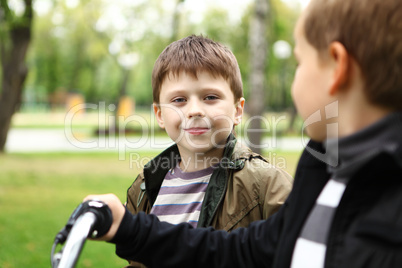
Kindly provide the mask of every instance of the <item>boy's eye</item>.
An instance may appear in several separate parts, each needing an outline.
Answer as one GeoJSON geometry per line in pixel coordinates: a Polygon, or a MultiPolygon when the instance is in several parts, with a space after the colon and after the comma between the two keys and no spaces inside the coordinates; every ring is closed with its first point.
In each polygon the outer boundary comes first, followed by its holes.
{"type": "Polygon", "coordinates": [[[186,101],[185,98],[176,98],[172,100],[172,102],[177,103],[181,103],[186,101]]]}
{"type": "Polygon", "coordinates": [[[214,95],[209,95],[204,99],[207,100],[214,100],[218,99],[218,97],[214,95]]]}

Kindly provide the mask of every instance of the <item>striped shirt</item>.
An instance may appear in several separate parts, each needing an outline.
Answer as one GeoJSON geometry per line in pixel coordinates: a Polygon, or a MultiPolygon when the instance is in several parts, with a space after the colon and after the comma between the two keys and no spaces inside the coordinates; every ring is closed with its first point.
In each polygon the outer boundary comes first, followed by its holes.
{"type": "Polygon", "coordinates": [[[151,210],[151,213],[157,215],[160,220],[174,224],[178,224],[186,221],[196,228],[198,221],[202,204],[209,181],[215,167],[210,167],[199,171],[191,172],[183,172],[178,165],[166,174],[155,202],[151,210]]]}

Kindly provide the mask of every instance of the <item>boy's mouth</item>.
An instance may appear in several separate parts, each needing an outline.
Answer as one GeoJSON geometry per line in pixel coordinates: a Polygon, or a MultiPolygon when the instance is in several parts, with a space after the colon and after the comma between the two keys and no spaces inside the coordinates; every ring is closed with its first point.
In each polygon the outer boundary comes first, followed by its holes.
{"type": "Polygon", "coordinates": [[[205,133],[210,129],[208,128],[188,128],[183,130],[190,134],[195,135],[201,135],[205,133]]]}

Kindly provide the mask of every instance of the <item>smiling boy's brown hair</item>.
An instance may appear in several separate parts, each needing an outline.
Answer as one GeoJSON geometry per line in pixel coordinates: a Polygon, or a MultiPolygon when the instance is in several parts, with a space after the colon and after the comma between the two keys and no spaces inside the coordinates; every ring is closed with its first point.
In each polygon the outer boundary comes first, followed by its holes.
{"type": "Polygon", "coordinates": [[[312,0],[305,13],[303,30],[308,42],[320,52],[327,51],[331,42],[337,41],[343,44],[351,57],[355,59],[361,70],[364,78],[366,96],[372,104],[397,110],[402,110],[402,0],[312,0]]]}
{"type": "Polygon", "coordinates": [[[161,86],[168,75],[178,76],[180,72],[184,72],[196,78],[198,72],[205,71],[215,77],[222,76],[228,83],[234,95],[235,102],[243,96],[243,88],[240,70],[236,58],[230,50],[225,46],[206,37],[192,35],[172,43],[166,47],[156,60],[152,74],[153,102],[159,105],[159,99],[161,86]]]}

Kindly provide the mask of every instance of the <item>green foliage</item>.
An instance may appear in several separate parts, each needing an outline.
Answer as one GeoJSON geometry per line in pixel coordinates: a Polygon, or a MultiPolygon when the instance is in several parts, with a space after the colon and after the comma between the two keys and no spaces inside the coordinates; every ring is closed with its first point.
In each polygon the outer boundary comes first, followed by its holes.
{"type": "MultiPolygon", "coordinates": [[[[160,0],[126,2],[126,6],[111,19],[107,11],[115,6],[100,0],[86,0],[73,7],[67,6],[64,1],[53,1],[53,6],[46,12],[36,14],[33,32],[33,39],[28,59],[30,70],[24,96],[26,101],[44,102],[48,99],[47,95],[59,90],[82,92],[88,102],[95,103],[101,101],[115,104],[122,81],[122,68],[119,64],[120,54],[135,53],[139,55],[137,63],[132,67],[127,87],[128,94],[136,100],[137,106],[148,105],[152,102],[151,75],[154,62],[162,50],[171,42],[172,22],[175,1],[165,1],[163,6],[160,0]],[[117,45],[117,50],[111,51],[111,45],[117,45]],[[119,20],[122,24],[114,23],[119,20]]],[[[249,67],[248,36],[251,6],[243,12],[243,17],[233,21],[229,9],[211,8],[200,22],[194,22],[189,12],[184,9],[179,12],[179,21],[175,32],[179,38],[194,34],[203,34],[230,47],[236,56],[242,73],[246,98],[248,93],[248,72],[249,67]]],[[[270,25],[267,35],[269,39],[269,52],[267,74],[267,107],[277,110],[291,106],[289,90],[293,69],[293,59],[288,59],[285,63],[274,58],[272,51],[272,44],[279,39],[292,43],[292,31],[298,11],[291,8],[278,0],[271,0],[271,10],[270,25]],[[285,83],[280,77],[285,72],[285,83]]]]}
{"type": "Polygon", "coordinates": [[[273,44],[279,40],[283,40],[289,43],[294,48],[293,27],[295,24],[300,10],[291,8],[279,0],[271,0],[271,9],[272,9],[270,21],[271,21],[268,34],[270,46],[269,45],[268,64],[266,78],[267,76],[267,97],[266,102],[271,110],[283,110],[293,106],[290,91],[291,83],[295,70],[296,62],[292,56],[286,59],[279,59],[275,57],[273,50],[273,44]]]}

